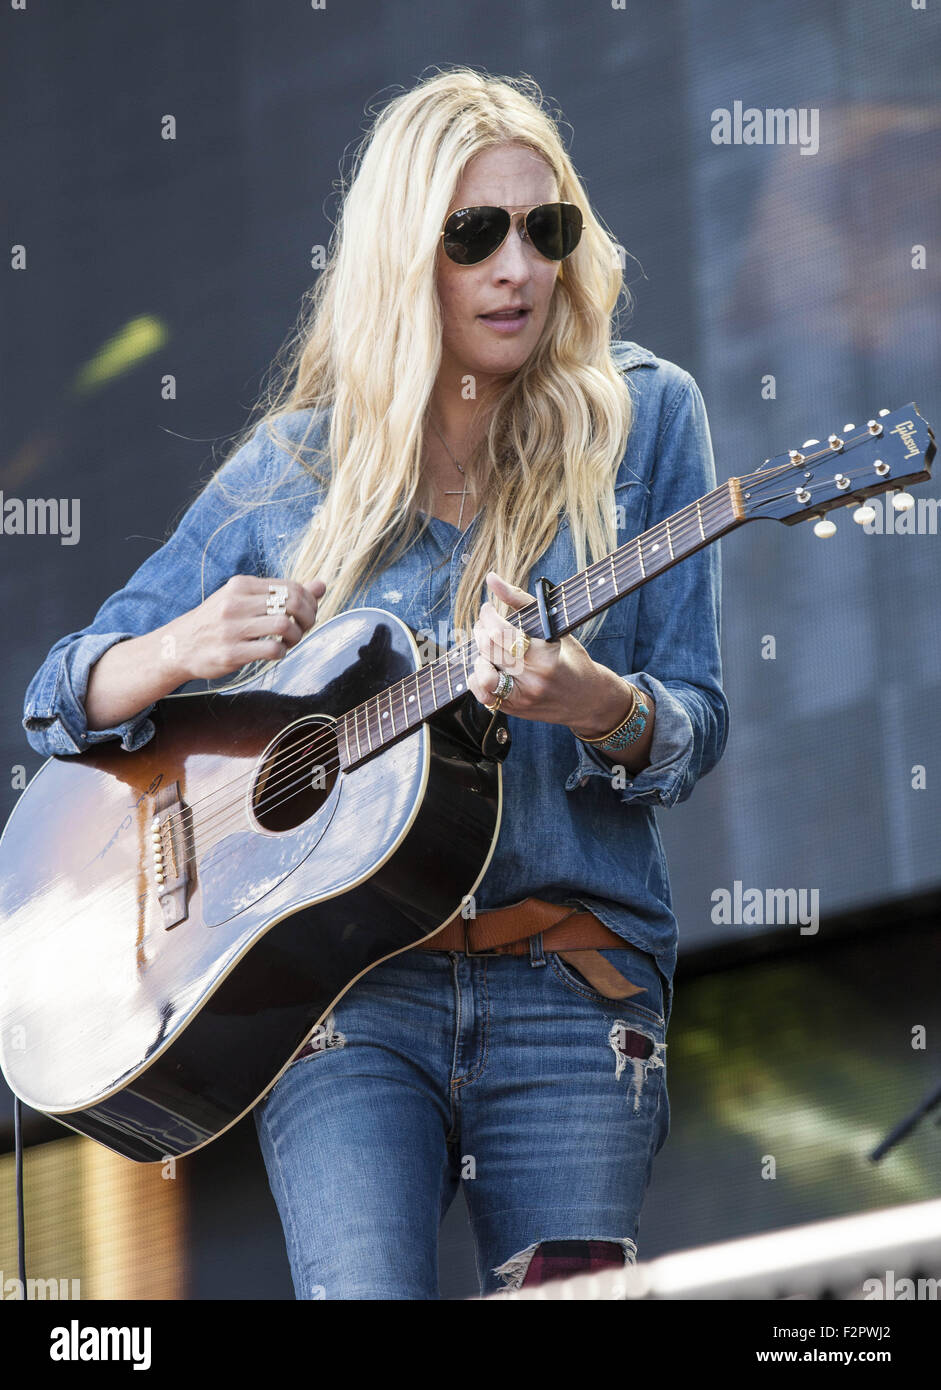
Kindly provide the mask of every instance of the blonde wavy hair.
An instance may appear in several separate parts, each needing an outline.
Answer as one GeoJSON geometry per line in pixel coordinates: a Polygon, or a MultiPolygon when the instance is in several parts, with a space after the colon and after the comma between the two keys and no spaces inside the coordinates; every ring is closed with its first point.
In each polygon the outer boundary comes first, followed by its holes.
{"type": "MultiPolygon", "coordinates": [[[[469,638],[490,568],[524,588],[530,570],[551,542],[562,513],[568,517],[578,569],[607,555],[617,544],[613,485],[633,419],[630,389],[611,356],[611,317],[622,292],[628,304],[617,243],[599,224],[534,79],[489,76],[463,65],[428,76],[384,105],[358,149],[323,271],[304,300],[297,326],[273,366],[274,383],[248,431],[265,421],[279,444],[326,488],[323,505],[286,554],[284,576],[306,583],[319,576],[327,585],[318,609],[318,623],[356,605],[377,573],[402,554],[428,524],[429,486],[421,467],[428,406],[441,361],[442,319],[436,287],[436,260],[443,226],[465,166],[481,152],[512,141],[541,156],[556,177],[559,199],[577,204],[583,214],[583,235],[556,282],[541,339],[525,364],[491,402],[490,426],[465,465],[470,478],[485,478],[472,547],[456,593],[452,622],[461,641],[469,638]],[[303,441],[279,436],[278,417],[303,409],[313,412],[303,441]],[[325,439],[313,462],[307,441],[320,411],[331,411],[325,439]],[[383,225],[396,229],[393,237],[376,234],[383,225]]],[[[598,630],[602,614],[579,630],[586,640],[598,630]]]]}

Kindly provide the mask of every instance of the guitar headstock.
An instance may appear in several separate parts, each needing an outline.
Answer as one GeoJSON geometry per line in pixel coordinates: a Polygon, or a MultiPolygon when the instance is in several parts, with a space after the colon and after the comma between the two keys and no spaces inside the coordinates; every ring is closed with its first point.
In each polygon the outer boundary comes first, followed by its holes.
{"type": "MultiPolygon", "coordinates": [[[[893,502],[898,510],[908,509],[915,502],[904,489],[908,484],[928,480],[936,449],[933,432],[913,402],[893,412],[882,410],[865,426],[845,425],[839,434],[831,434],[825,443],[810,439],[798,449],[768,460],[756,471],[738,479],[746,519],[773,518],[790,525],[813,518],[818,522],[814,532],[823,537],[834,534],[833,522],[822,519],[828,510],[854,502],[863,504],[866,498],[891,489],[901,490],[893,502]]],[[[853,515],[862,525],[872,519],[872,508],[853,515]]]]}

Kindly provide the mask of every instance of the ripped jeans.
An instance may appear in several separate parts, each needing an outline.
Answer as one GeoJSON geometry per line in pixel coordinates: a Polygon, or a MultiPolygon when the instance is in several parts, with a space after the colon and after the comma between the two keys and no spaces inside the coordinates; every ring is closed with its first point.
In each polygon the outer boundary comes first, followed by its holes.
{"type": "Polygon", "coordinates": [[[297,1299],[438,1299],[438,1230],[462,1183],[474,1235],[481,1295],[522,1285],[537,1247],[544,1242],[617,1242],[625,1263],[634,1263],[639,1217],[655,1157],[669,1133],[665,1035],[673,998],[652,957],[631,945],[601,953],[642,991],[623,1001],[606,998],[535,936],[528,956],[467,956],[462,952],[411,950],[393,957],[357,980],[313,1036],[315,1051],[293,1063],[253,1112],[269,1180],[281,1219],[297,1299]]]}

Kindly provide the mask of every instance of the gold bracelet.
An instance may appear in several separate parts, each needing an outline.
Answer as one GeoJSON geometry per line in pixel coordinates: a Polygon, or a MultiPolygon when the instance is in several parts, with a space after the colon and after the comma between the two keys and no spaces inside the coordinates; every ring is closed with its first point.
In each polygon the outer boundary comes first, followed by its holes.
{"type": "Polygon", "coordinates": [[[632,693],[632,705],[626,717],[613,729],[604,735],[596,738],[590,738],[578,734],[573,728],[572,732],[583,742],[594,745],[603,743],[625,728],[634,717],[637,707],[639,692],[630,682],[625,682],[632,693]]]}

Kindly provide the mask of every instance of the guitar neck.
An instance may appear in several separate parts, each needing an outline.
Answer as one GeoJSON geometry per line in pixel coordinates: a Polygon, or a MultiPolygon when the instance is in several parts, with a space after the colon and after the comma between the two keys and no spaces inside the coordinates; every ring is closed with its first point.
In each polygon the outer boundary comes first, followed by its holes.
{"type": "MultiPolygon", "coordinates": [[[[547,608],[554,636],[562,637],[661,573],[745,522],[739,479],[733,478],[590,566],[547,590],[547,608]]],[[[479,652],[474,639],[450,648],[448,652],[339,717],[337,732],[341,767],[350,768],[420,725],[423,721],[462,698],[479,652]]],[[[543,631],[537,602],[514,613],[507,621],[531,637],[542,637],[543,631]]]]}

